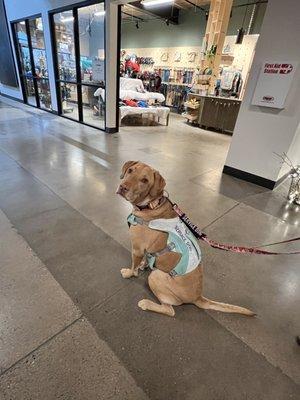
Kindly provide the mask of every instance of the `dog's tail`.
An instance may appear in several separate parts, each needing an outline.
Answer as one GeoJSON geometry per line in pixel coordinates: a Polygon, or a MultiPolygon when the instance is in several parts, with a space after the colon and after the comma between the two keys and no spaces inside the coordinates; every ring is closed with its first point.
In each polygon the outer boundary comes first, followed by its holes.
{"type": "Polygon", "coordinates": [[[250,310],[246,308],[234,305],[219,302],[213,301],[202,296],[201,298],[197,300],[194,304],[198,307],[202,309],[213,310],[229,313],[236,313],[245,315],[250,316],[255,316],[256,314],[250,310]]]}

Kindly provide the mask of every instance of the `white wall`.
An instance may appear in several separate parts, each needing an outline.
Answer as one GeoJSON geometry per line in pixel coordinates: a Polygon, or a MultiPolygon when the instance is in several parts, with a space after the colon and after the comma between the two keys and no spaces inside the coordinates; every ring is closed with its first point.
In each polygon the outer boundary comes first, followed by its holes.
{"type": "MultiPolygon", "coordinates": [[[[295,0],[269,0],[250,74],[248,83],[234,132],[230,149],[226,161],[226,165],[276,182],[287,171],[281,168],[280,160],[275,156],[274,152],[281,153],[291,151],[292,146],[300,120],[300,1],[295,0]],[[280,62],[299,62],[299,66],[295,74],[292,86],[287,98],[285,109],[281,110],[270,109],[251,105],[252,98],[261,66],[266,60],[272,60],[280,62]]],[[[299,152],[299,139],[297,140],[298,146],[299,152]]]]}
{"type": "MultiPolygon", "coordinates": [[[[52,102],[52,108],[57,111],[57,103],[56,98],[55,83],[51,45],[51,41],[48,11],[76,3],[81,3],[77,0],[44,0],[5,0],[5,4],[11,39],[12,41],[12,34],[10,24],[11,21],[18,19],[29,17],[36,14],[42,14],[46,52],[49,76],[50,89],[52,102]]],[[[22,99],[22,95],[20,91],[2,86],[1,91],[5,94],[22,99]]],[[[14,46],[13,45],[13,50],[15,61],[16,63],[16,58],[14,46]]]]}

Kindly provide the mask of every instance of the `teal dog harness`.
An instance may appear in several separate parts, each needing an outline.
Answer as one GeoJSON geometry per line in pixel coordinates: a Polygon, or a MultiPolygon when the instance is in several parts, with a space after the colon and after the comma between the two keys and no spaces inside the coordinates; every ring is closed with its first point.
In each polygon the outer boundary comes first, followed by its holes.
{"type": "Polygon", "coordinates": [[[145,252],[144,261],[146,265],[153,269],[155,268],[156,258],[159,256],[172,251],[181,254],[180,260],[170,273],[171,276],[184,275],[194,270],[201,262],[201,252],[198,241],[194,235],[189,229],[181,220],[179,217],[168,219],[157,219],[147,222],[131,213],[127,219],[129,227],[132,225],[145,225],[154,230],[162,231],[168,233],[167,246],[161,251],[153,253],[145,252]]]}

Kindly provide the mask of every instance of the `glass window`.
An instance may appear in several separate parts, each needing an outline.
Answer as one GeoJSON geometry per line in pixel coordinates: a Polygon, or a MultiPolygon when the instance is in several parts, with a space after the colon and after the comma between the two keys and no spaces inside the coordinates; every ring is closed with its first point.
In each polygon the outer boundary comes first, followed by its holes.
{"type": "Polygon", "coordinates": [[[51,96],[50,91],[49,80],[48,79],[40,78],[38,79],[37,80],[38,91],[40,102],[40,107],[48,110],[52,110],[51,101],[51,96]]]}
{"type": "Polygon", "coordinates": [[[22,21],[15,24],[15,30],[18,47],[18,53],[20,61],[22,73],[23,75],[32,76],[31,64],[30,57],[28,41],[28,37],[27,37],[25,21],[22,21]]]}
{"type": "Polygon", "coordinates": [[[96,127],[104,129],[105,127],[104,121],[105,109],[104,111],[103,89],[99,87],[84,85],[82,85],[82,94],[83,116],[83,122],[96,127]]]}
{"type": "Polygon", "coordinates": [[[77,86],[78,85],[62,82],[60,85],[61,98],[62,110],[63,115],[69,118],[73,119],[78,120],[79,117],[78,112],[77,86]]]}
{"type": "Polygon", "coordinates": [[[35,72],[37,77],[48,78],[48,71],[47,64],[45,47],[44,38],[44,33],[42,19],[41,17],[29,20],[29,26],[33,55],[35,67],[35,72]]]}
{"type": "Polygon", "coordinates": [[[48,75],[48,71],[44,38],[44,33],[42,19],[40,16],[35,18],[30,18],[14,24],[15,33],[17,42],[17,53],[21,69],[21,76],[24,86],[26,98],[28,104],[51,110],[51,98],[48,75]]]}
{"type": "Polygon", "coordinates": [[[27,100],[28,104],[35,106],[37,106],[35,92],[34,81],[32,78],[26,77],[24,80],[24,84],[26,92],[27,100]]]}
{"type": "Polygon", "coordinates": [[[104,2],[96,4],[85,6],[76,5],[73,9],[52,15],[54,32],[52,32],[56,43],[57,53],[57,66],[56,77],[60,90],[61,101],[59,105],[60,111],[64,116],[93,126],[105,130],[105,55],[104,51],[105,45],[104,31],[105,27],[105,17],[104,2]]]}
{"type": "Polygon", "coordinates": [[[74,34],[74,24],[73,11],[71,10],[60,13],[54,14],[55,34],[57,53],[58,69],[59,79],[69,81],[76,81],[76,70],[75,57],[74,34]]]}
{"type": "Polygon", "coordinates": [[[82,82],[96,83],[101,85],[104,84],[104,67],[105,61],[104,44],[104,20],[105,18],[104,3],[102,3],[84,7],[78,8],[78,17],[80,53],[81,78],[82,82]]]}

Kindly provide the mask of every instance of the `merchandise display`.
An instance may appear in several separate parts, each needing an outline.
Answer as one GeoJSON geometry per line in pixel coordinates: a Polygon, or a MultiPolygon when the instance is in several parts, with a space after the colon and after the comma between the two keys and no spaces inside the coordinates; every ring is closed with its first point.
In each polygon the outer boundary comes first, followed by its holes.
{"type": "MultiPolygon", "coordinates": [[[[128,78],[139,79],[143,82],[144,88],[148,93],[162,93],[166,100],[160,104],[168,107],[171,111],[183,116],[183,121],[191,122],[196,125],[225,132],[233,131],[239,108],[242,100],[258,38],[261,21],[253,12],[248,22],[243,15],[241,22],[239,13],[231,14],[235,7],[242,7],[247,15],[248,4],[238,4],[215,0],[201,8],[189,3],[181,7],[176,2],[173,6],[179,10],[179,17],[175,24],[171,24],[168,18],[162,19],[158,9],[153,11],[150,18],[147,12],[143,13],[143,7],[139,7],[138,2],[132,3],[128,2],[123,6],[124,14],[122,18],[122,36],[120,58],[121,67],[119,76],[128,78]],[[239,31],[240,26],[244,27],[242,40],[237,40],[237,34],[225,34],[239,31]],[[199,40],[195,40],[198,34],[199,40]]],[[[132,105],[140,100],[144,100],[151,104],[143,95],[131,93],[125,93],[130,97],[125,100],[133,100],[132,105]]],[[[121,89],[120,99],[124,101],[124,94],[121,89]]]]}
{"type": "Polygon", "coordinates": [[[241,71],[238,70],[232,67],[225,67],[221,69],[220,75],[220,79],[218,82],[217,80],[216,89],[218,89],[218,94],[220,88],[220,95],[224,97],[235,97],[239,98],[239,96],[242,86],[242,78],[241,71]]]}
{"type": "MultiPolygon", "coordinates": [[[[162,93],[156,92],[151,92],[147,91],[141,79],[121,77],[120,80],[119,101],[120,111],[120,121],[125,117],[129,115],[144,115],[148,117],[151,116],[157,116],[159,122],[162,118],[168,123],[169,108],[161,105],[161,103],[165,102],[165,97],[162,93]]],[[[104,103],[105,95],[105,88],[99,88],[94,94],[94,96],[100,99],[104,103]]]]}
{"type": "MultiPolygon", "coordinates": [[[[142,48],[123,49],[121,53],[121,76],[140,78],[148,92],[161,92],[165,98],[165,105],[186,118],[188,122],[204,126],[199,119],[199,111],[202,103],[189,96],[195,94],[207,97],[212,76],[212,68],[208,66],[201,68],[201,47],[171,48],[142,48]],[[142,65],[141,60],[149,60],[142,65]]],[[[235,44],[236,36],[226,36],[222,55],[219,75],[215,81],[214,96],[231,99],[232,98],[241,99],[256,43],[259,35],[245,35],[242,45],[235,44]]],[[[239,102],[234,109],[233,104],[226,104],[229,109],[222,108],[222,116],[220,124],[210,122],[207,126],[223,131],[232,132],[239,107],[239,102]],[[224,112],[231,111],[235,110],[231,117],[226,119],[229,123],[223,123],[225,116],[224,112]]],[[[144,100],[143,95],[128,94],[134,100],[144,100]]],[[[208,112],[218,114],[218,110],[208,112]]],[[[120,98],[124,97],[122,90],[120,98]]],[[[225,105],[225,100],[220,104],[225,105]]],[[[217,52],[215,48],[211,52],[217,52]]],[[[219,104],[214,102],[213,105],[219,104]]]]}

